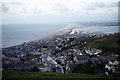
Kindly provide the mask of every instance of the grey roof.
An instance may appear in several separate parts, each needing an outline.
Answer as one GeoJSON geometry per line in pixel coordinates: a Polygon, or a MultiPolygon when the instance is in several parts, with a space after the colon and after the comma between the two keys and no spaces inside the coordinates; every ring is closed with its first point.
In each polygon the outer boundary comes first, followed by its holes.
{"type": "Polygon", "coordinates": [[[103,56],[99,58],[101,59],[99,60],[105,61],[116,60],[117,58],[118,57],[114,54],[109,55],[104,57],[103,56]]]}
{"type": "Polygon", "coordinates": [[[76,56],[78,60],[88,60],[89,58],[89,56],[76,56]]]}

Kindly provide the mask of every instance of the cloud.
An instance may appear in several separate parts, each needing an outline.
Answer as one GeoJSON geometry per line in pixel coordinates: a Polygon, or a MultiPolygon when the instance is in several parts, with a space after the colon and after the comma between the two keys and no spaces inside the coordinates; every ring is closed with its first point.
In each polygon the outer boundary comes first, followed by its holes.
{"type": "Polygon", "coordinates": [[[45,12],[41,10],[39,10],[35,8],[36,9],[31,10],[33,11],[33,14],[41,14],[45,12]]]}
{"type": "Polygon", "coordinates": [[[9,8],[4,5],[6,4],[2,4],[2,11],[7,13],[9,10],[9,8]]]}
{"type": "Polygon", "coordinates": [[[53,10],[60,12],[65,12],[69,10],[67,7],[59,3],[55,3],[53,7],[53,10]]]}
{"type": "Polygon", "coordinates": [[[92,3],[91,5],[96,8],[102,8],[106,6],[105,3],[101,2],[98,3],[97,1],[96,3],[92,3]]]}
{"type": "Polygon", "coordinates": [[[6,22],[9,16],[13,16],[11,17],[16,18],[18,16],[22,18],[27,17],[26,19],[31,18],[31,20],[37,18],[45,19],[45,21],[50,18],[54,17],[56,19],[51,19],[53,20],[60,19],[61,21],[78,20],[97,19],[95,18],[103,20],[106,18],[107,19],[116,19],[118,13],[117,4],[117,0],[109,0],[111,1],[103,0],[92,0],[94,1],[86,0],[63,0],[65,1],[61,0],[31,0],[25,1],[27,0],[18,0],[20,1],[15,0],[18,2],[4,2],[2,6],[3,16],[4,14],[3,18],[6,18],[6,22]]]}
{"type": "Polygon", "coordinates": [[[21,6],[23,4],[19,2],[9,2],[9,4],[12,4],[14,6],[21,6]]]}
{"type": "Polygon", "coordinates": [[[11,3],[6,2],[8,3],[3,3],[2,6],[2,11],[5,13],[13,15],[16,15],[19,14],[17,15],[22,14],[26,12],[26,7],[24,6],[20,3],[16,2],[9,2],[11,3]]]}
{"type": "Polygon", "coordinates": [[[34,2],[25,2],[19,3],[21,2],[16,2],[4,3],[3,6],[3,12],[7,12],[12,14],[21,15],[19,14],[29,15],[27,14],[31,15],[44,13],[47,14],[52,14],[50,15],[54,14],[54,15],[59,13],[62,14],[74,14],[74,13],[78,14],[78,13],[80,14],[88,12],[87,10],[95,11],[95,10],[100,8],[105,9],[110,8],[117,7],[117,2],[108,2],[110,3],[106,2],[108,3],[104,2],[79,2],[79,1],[77,2],[73,0],[70,0],[70,1],[69,5],[68,3],[59,2],[55,0],[57,2],[38,2],[40,3],[34,2]]]}

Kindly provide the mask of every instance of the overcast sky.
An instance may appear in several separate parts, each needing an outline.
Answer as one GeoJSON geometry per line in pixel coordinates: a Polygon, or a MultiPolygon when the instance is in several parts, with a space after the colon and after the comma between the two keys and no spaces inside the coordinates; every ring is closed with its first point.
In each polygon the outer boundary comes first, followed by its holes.
{"type": "Polygon", "coordinates": [[[84,22],[95,21],[99,22],[104,21],[110,22],[108,21],[117,21],[118,17],[118,0],[83,0],[13,0],[4,0],[4,2],[2,2],[3,24],[21,24],[44,23],[55,23],[72,22],[76,22],[74,21],[80,22],[84,22]]]}

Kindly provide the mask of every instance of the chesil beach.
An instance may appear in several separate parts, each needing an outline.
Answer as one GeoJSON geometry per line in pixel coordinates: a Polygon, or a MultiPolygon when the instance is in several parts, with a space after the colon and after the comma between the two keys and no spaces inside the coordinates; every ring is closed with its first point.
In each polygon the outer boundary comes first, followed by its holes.
{"type": "Polygon", "coordinates": [[[36,42],[42,40],[48,39],[52,39],[54,37],[58,35],[63,35],[68,32],[69,32],[77,26],[73,25],[69,25],[53,33],[43,37],[29,42],[36,42]]]}

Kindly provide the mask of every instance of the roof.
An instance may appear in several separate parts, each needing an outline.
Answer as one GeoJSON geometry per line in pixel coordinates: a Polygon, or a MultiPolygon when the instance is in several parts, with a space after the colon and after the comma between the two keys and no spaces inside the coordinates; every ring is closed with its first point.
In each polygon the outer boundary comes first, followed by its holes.
{"type": "Polygon", "coordinates": [[[78,60],[88,60],[89,58],[89,56],[76,56],[78,60]]]}
{"type": "Polygon", "coordinates": [[[117,55],[113,54],[103,57],[101,57],[99,58],[103,61],[107,61],[116,60],[117,59],[117,55]]]}

